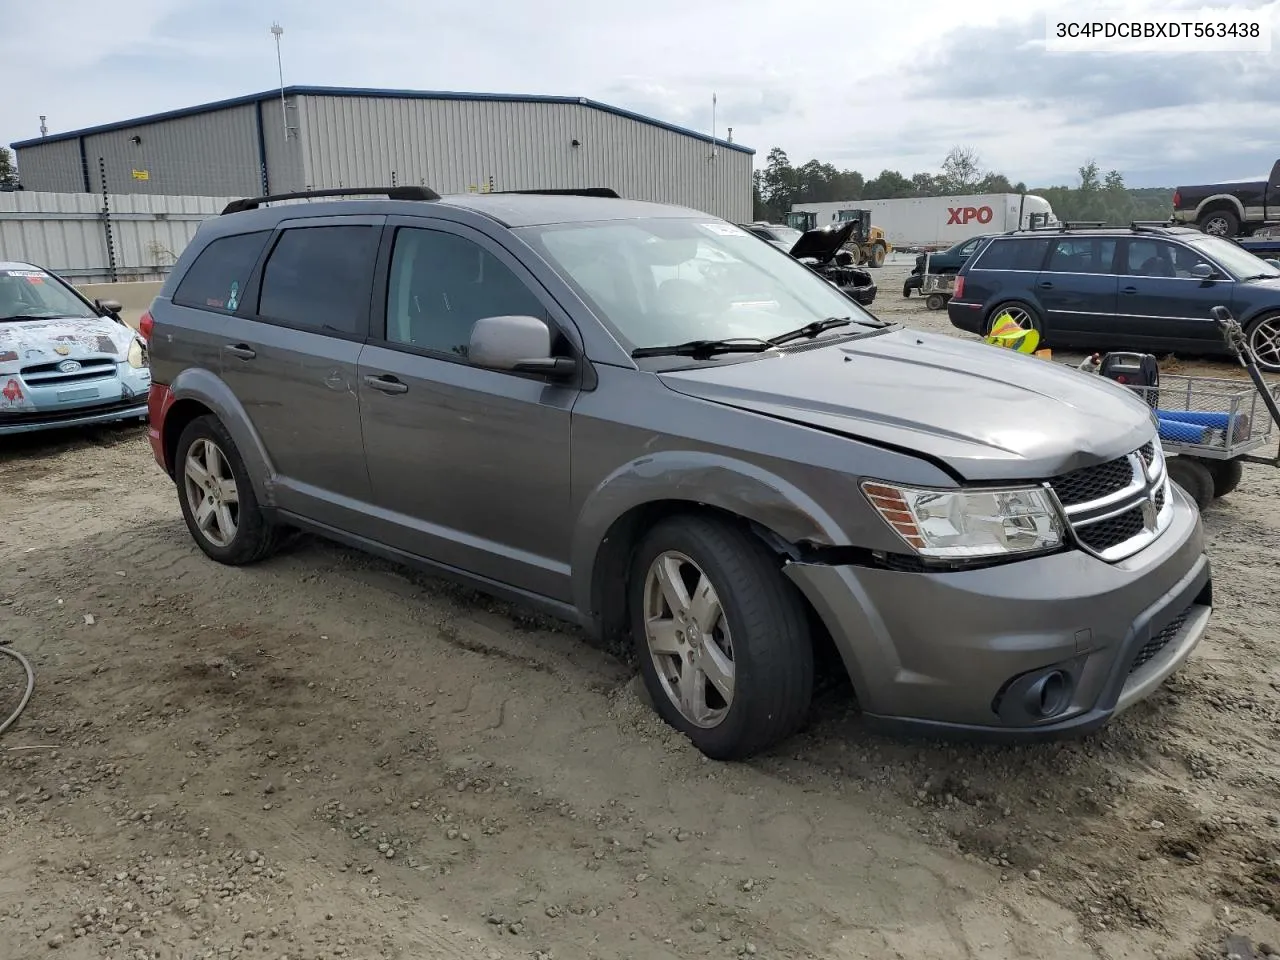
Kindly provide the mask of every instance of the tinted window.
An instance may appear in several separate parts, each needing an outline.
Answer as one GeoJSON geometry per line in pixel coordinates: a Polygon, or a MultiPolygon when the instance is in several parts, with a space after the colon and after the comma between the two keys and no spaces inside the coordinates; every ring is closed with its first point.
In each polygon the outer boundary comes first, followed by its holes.
{"type": "Polygon", "coordinates": [[[1055,242],[1044,270],[1054,272],[1097,274],[1110,273],[1117,244],[1117,238],[1087,237],[1065,237],[1055,242]]]}
{"type": "Polygon", "coordinates": [[[1020,239],[1003,238],[992,240],[974,263],[974,269],[995,270],[1039,270],[1044,253],[1050,241],[1046,238],[1020,239]]]}
{"type": "Polygon", "coordinates": [[[396,234],[388,291],[386,340],[466,357],[472,328],[478,319],[494,316],[515,315],[546,317],[545,309],[529,288],[502,262],[474,242],[452,233],[407,227],[396,234]]]}
{"type": "Polygon", "coordinates": [[[272,231],[261,231],[223,237],[213,241],[198,255],[179,284],[173,296],[173,302],[180,305],[229,312],[234,312],[254,266],[272,231]]]}
{"type": "Polygon", "coordinates": [[[264,266],[258,313],[264,318],[311,330],[351,335],[364,335],[372,274],[381,228],[370,226],[345,225],[287,229],[283,233],[264,266]]]}
{"type": "Polygon", "coordinates": [[[1130,239],[1127,244],[1127,254],[1120,268],[1122,274],[1135,276],[1192,278],[1192,269],[1199,264],[1210,265],[1208,261],[1190,248],[1160,240],[1130,239]]]}

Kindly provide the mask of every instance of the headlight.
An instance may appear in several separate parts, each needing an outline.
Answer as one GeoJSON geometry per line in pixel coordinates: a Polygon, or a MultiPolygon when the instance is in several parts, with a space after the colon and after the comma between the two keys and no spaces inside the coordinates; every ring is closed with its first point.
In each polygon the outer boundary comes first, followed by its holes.
{"type": "Polygon", "coordinates": [[[901,487],[875,481],[864,481],[861,488],[869,501],[906,544],[921,556],[942,559],[974,559],[1051,550],[1062,544],[1064,533],[1061,519],[1046,490],[1038,487],[946,491],[901,487]]]}
{"type": "Polygon", "coordinates": [[[127,360],[130,366],[136,369],[144,368],[149,365],[149,360],[147,350],[144,344],[139,340],[135,338],[132,342],[127,355],[127,360]]]}

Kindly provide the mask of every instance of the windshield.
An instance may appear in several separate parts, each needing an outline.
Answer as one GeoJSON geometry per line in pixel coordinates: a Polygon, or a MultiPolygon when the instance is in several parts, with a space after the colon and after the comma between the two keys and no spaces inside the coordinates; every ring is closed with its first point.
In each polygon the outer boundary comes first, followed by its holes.
{"type": "Polygon", "coordinates": [[[1201,236],[1187,241],[1189,245],[1215,260],[1237,279],[1260,277],[1280,277],[1280,271],[1252,253],[1221,237],[1201,236]]]}
{"type": "Polygon", "coordinates": [[[817,274],[781,250],[728,223],[706,219],[649,218],[527,227],[517,231],[570,283],[628,350],[702,339],[770,338],[806,324],[835,316],[874,321],[873,317],[817,274]]]}
{"type": "Polygon", "coordinates": [[[0,270],[0,321],[58,318],[92,318],[97,316],[93,310],[68,290],[60,281],[41,270],[27,269],[0,270]]]}

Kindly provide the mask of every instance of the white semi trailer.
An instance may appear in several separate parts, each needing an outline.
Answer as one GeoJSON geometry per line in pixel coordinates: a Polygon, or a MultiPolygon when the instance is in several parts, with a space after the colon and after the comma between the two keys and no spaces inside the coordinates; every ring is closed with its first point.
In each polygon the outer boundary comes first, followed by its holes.
{"type": "Polygon", "coordinates": [[[849,211],[869,209],[871,224],[882,229],[889,242],[894,248],[912,250],[944,249],[969,237],[1011,230],[1055,225],[1059,222],[1047,200],[1031,194],[981,194],[977,195],[805,203],[793,205],[789,222],[803,228],[817,228],[849,218],[849,211]]]}

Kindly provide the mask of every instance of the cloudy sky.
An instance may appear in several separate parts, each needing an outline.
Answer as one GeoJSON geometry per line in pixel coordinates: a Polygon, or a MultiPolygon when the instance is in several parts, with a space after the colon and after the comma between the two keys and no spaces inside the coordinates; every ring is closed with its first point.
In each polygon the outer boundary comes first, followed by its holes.
{"type": "MultiPolygon", "coordinates": [[[[826,5],[809,27],[799,14],[810,6],[771,0],[647,0],[640,4],[611,4],[585,0],[490,0],[480,5],[406,0],[135,0],[114,10],[99,0],[0,0],[1,21],[11,24],[57,7],[46,39],[35,43],[26,29],[0,32],[0,144],[36,136],[42,113],[52,133],[272,88],[278,84],[270,20],[283,24],[285,83],[586,96],[709,132],[712,92],[718,95],[717,127],[733,126],[735,140],[755,148],[760,165],[771,146],[782,146],[796,163],[813,157],[872,176],[886,167],[909,173],[936,169],[951,145],[976,147],[984,166],[1035,185],[1073,183],[1080,163],[1095,157],[1103,169],[1120,168],[1131,186],[1159,186],[1264,173],[1280,154],[1280,53],[1087,54],[1045,51],[1045,11],[1062,7],[1029,0],[991,0],[963,5],[937,0],[826,5]]],[[[1199,3],[1112,0],[1101,8],[1192,13],[1199,3]]],[[[1280,0],[1237,0],[1232,5],[1266,12],[1280,45],[1280,0]]]]}

